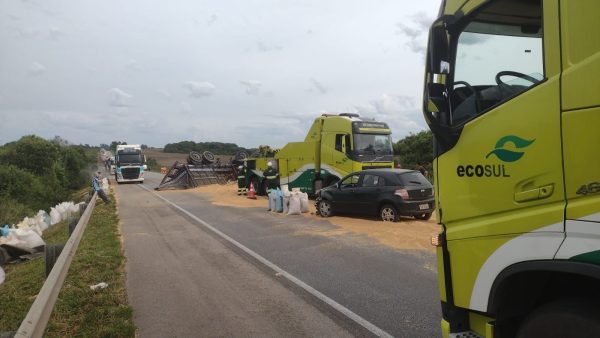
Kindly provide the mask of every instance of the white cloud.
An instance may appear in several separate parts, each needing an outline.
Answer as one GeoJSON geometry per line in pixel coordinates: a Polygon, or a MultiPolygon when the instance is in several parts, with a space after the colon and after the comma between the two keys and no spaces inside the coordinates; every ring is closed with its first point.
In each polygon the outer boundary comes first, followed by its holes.
{"type": "Polygon", "coordinates": [[[311,78],[310,81],[312,85],[307,91],[310,92],[314,92],[315,90],[319,93],[322,94],[326,94],[328,90],[328,88],[326,87],[320,82],[314,78],[311,78]]]}
{"type": "Polygon", "coordinates": [[[363,117],[372,117],[379,121],[388,123],[395,137],[402,137],[412,132],[416,132],[425,129],[420,112],[420,108],[416,101],[413,97],[383,93],[378,99],[370,101],[369,104],[361,106],[354,106],[352,112],[358,113],[363,117]]]}
{"type": "Polygon", "coordinates": [[[142,69],[138,62],[134,59],[130,59],[125,65],[125,67],[126,71],[131,73],[134,72],[139,72],[137,71],[143,70],[142,69]]]}
{"type": "Polygon", "coordinates": [[[181,102],[180,105],[180,111],[185,114],[187,114],[192,113],[192,109],[191,105],[187,102],[181,102]]]}
{"type": "Polygon", "coordinates": [[[410,39],[405,44],[413,53],[424,54],[426,50],[426,46],[428,31],[430,26],[434,19],[430,17],[424,12],[418,12],[407,17],[410,19],[408,21],[396,23],[397,31],[396,29],[396,34],[408,37],[410,39]]]}
{"type": "Polygon", "coordinates": [[[27,39],[32,39],[38,37],[40,33],[38,29],[34,28],[21,28],[17,30],[17,31],[20,37],[27,39]]]}
{"type": "Polygon", "coordinates": [[[209,82],[203,82],[189,81],[185,83],[184,82],[183,87],[188,89],[190,91],[189,96],[195,98],[207,97],[213,95],[216,88],[215,85],[209,82]]]}
{"type": "Polygon", "coordinates": [[[172,95],[169,91],[160,89],[157,89],[156,91],[159,95],[162,98],[168,101],[171,101],[172,99],[172,95]]]}
{"type": "Polygon", "coordinates": [[[207,23],[209,26],[216,22],[218,18],[216,14],[212,14],[210,18],[207,22],[207,23]]]}
{"type": "Polygon", "coordinates": [[[65,34],[58,28],[53,26],[49,28],[49,38],[52,40],[57,40],[62,36],[65,34]]]}
{"type": "Polygon", "coordinates": [[[114,107],[127,107],[131,106],[130,102],[133,96],[129,94],[118,88],[111,88],[113,89],[109,90],[110,98],[109,104],[114,107]]]}
{"type": "Polygon", "coordinates": [[[280,50],[284,49],[280,45],[276,44],[265,43],[265,42],[258,40],[260,41],[256,41],[257,47],[260,52],[280,51],[280,50]]]}
{"type": "Polygon", "coordinates": [[[40,62],[34,61],[30,66],[28,71],[29,75],[36,76],[43,74],[46,71],[46,67],[39,63],[40,62]]]}
{"type": "Polygon", "coordinates": [[[262,85],[263,84],[259,81],[255,80],[240,80],[240,83],[245,86],[246,86],[246,94],[254,96],[256,96],[260,95],[260,89],[262,85]]]}

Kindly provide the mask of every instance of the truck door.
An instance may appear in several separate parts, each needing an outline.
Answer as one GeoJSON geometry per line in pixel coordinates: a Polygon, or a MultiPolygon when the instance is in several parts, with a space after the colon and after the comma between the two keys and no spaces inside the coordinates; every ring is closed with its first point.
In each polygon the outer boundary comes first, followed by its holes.
{"type": "Polygon", "coordinates": [[[559,34],[557,23],[559,2],[552,1],[527,1],[491,0],[467,15],[443,26],[434,26],[430,46],[434,52],[428,55],[428,87],[425,113],[437,140],[434,165],[438,198],[438,221],[445,226],[447,246],[452,272],[451,283],[460,287],[453,288],[453,299],[456,306],[487,312],[489,293],[496,276],[505,268],[518,260],[552,259],[564,237],[564,193],[561,144],[559,34]],[[437,120],[427,113],[438,110],[437,120]],[[553,18],[545,25],[541,18],[553,18]]]}
{"type": "Polygon", "coordinates": [[[332,153],[331,160],[328,164],[329,168],[323,166],[335,175],[339,175],[338,178],[340,178],[345,175],[353,171],[352,162],[348,156],[349,151],[351,150],[350,135],[348,134],[339,133],[335,135],[335,149],[332,153]]]}
{"type": "Polygon", "coordinates": [[[562,59],[563,63],[562,90],[563,144],[566,191],[568,202],[566,212],[566,239],[557,255],[559,258],[598,264],[600,260],[599,242],[600,234],[600,158],[597,154],[600,143],[600,133],[596,130],[600,123],[600,60],[598,56],[600,49],[600,38],[589,38],[590,32],[599,32],[600,23],[597,19],[597,11],[590,8],[598,8],[597,2],[592,0],[581,1],[561,2],[562,59]]]}

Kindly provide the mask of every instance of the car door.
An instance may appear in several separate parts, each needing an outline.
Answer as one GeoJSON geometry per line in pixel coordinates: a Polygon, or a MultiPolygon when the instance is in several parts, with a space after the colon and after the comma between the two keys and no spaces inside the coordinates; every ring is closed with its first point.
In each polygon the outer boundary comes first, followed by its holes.
{"type": "Polygon", "coordinates": [[[360,184],[355,193],[356,207],[356,211],[360,213],[368,214],[372,214],[377,212],[377,200],[381,190],[380,184],[383,180],[382,176],[372,173],[363,173],[361,181],[360,179],[360,184]]]}
{"type": "Polygon", "coordinates": [[[334,198],[333,202],[335,210],[339,212],[353,212],[356,207],[356,194],[360,177],[360,173],[354,173],[343,178],[339,183],[333,194],[334,198]]]}

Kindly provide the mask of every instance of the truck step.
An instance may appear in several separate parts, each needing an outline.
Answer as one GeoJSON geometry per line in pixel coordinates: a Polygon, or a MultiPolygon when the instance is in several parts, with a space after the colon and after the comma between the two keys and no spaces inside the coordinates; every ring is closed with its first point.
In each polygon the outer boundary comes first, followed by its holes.
{"type": "Polygon", "coordinates": [[[474,332],[470,331],[464,331],[462,332],[454,333],[450,333],[449,336],[449,338],[483,338],[483,337],[474,332]]]}

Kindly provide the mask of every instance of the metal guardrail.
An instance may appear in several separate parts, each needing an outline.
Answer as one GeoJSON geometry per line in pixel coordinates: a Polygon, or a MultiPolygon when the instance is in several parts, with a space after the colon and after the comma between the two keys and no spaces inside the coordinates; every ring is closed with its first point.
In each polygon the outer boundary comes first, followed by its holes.
{"type": "Polygon", "coordinates": [[[81,216],[73,232],[65,244],[63,249],[30,309],[20,326],[14,337],[42,337],[59,293],[66,277],[71,263],[95,205],[97,197],[97,191],[92,197],[87,207],[81,216]]]}

